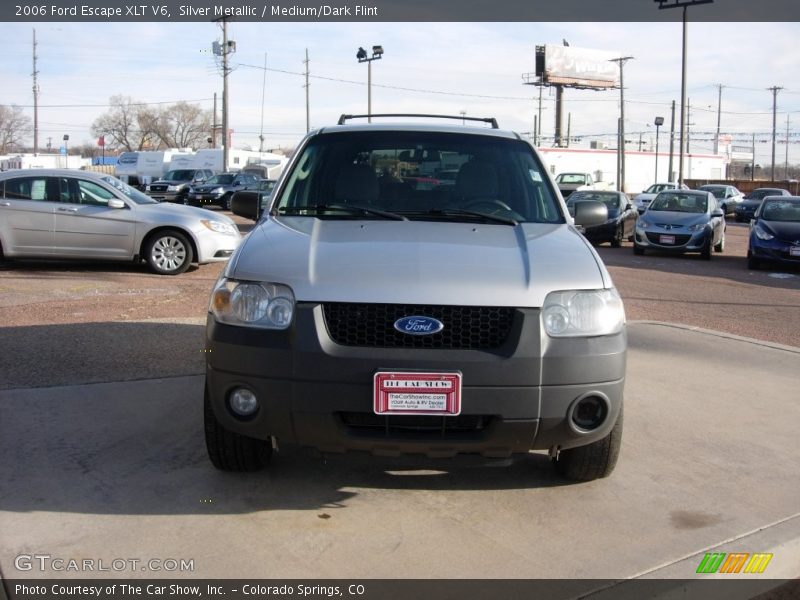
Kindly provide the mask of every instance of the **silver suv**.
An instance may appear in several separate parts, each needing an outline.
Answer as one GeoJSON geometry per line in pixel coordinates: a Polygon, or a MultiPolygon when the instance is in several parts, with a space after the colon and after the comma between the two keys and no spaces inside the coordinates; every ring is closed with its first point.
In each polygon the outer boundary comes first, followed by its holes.
{"type": "Polygon", "coordinates": [[[275,447],[309,447],[327,454],[361,450],[379,456],[453,457],[463,453],[489,459],[506,459],[535,450],[547,451],[564,477],[586,481],[611,474],[620,448],[627,339],[623,304],[599,256],[575,226],[604,223],[608,211],[602,202],[579,203],[573,220],[533,146],[517,134],[488,127],[388,124],[351,125],[344,115],[338,125],[311,132],[302,142],[271,196],[271,205],[231,259],[210,297],[206,342],[205,435],[211,462],[222,470],[254,470],[266,465],[275,447]],[[436,175],[457,170],[454,183],[436,175]]]}

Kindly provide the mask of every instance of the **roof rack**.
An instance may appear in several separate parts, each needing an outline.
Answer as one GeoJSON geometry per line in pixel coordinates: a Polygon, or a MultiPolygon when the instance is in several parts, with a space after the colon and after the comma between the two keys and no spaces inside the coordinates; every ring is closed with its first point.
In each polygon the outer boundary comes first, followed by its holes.
{"type": "Polygon", "coordinates": [[[354,119],[369,118],[396,117],[434,118],[447,119],[455,119],[464,121],[466,120],[489,123],[493,129],[499,129],[497,121],[494,117],[483,118],[479,117],[473,117],[458,115],[459,116],[447,115],[424,114],[402,113],[392,113],[390,114],[370,114],[372,115],[362,114],[356,115],[342,114],[338,121],[338,125],[343,125],[348,120],[354,119]]]}

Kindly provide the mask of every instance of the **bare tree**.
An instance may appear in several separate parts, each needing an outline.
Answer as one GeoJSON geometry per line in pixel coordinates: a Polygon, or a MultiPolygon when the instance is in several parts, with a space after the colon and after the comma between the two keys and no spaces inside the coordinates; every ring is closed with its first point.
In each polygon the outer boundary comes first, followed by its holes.
{"type": "Polygon", "coordinates": [[[190,147],[194,148],[203,146],[211,130],[211,112],[194,105],[182,101],[164,108],[159,112],[155,131],[163,147],[180,148],[190,147]]]}
{"type": "Polygon", "coordinates": [[[8,106],[0,105],[0,153],[10,152],[12,144],[19,146],[21,145],[21,139],[30,127],[30,118],[24,114],[21,107],[14,105],[8,106]]]}
{"type": "Polygon", "coordinates": [[[107,141],[128,151],[141,150],[150,146],[158,146],[158,141],[156,137],[155,128],[158,121],[158,112],[148,108],[145,104],[135,101],[129,96],[116,95],[108,99],[111,109],[96,119],[92,125],[92,133],[96,136],[105,136],[107,141]]]}

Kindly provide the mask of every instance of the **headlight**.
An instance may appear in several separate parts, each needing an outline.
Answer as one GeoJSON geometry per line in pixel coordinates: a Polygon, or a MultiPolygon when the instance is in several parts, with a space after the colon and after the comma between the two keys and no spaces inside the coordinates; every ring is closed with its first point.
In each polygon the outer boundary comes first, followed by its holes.
{"type": "Polygon", "coordinates": [[[701,231],[706,228],[706,224],[704,223],[698,223],[687,227],[688,231],[696,232],[697,231],[701,231]]]}
{"type": "Polygon", "coordinates": [[[640,219],[638,220],[637,221],[636,226],[639,228],[644,229],[648,228],[650,226],[648,222],[644,220],[640,219]]]}
{"type": "Polygon", "coordinates": [[[293,316],[295,301],[291,289],[283,285],[264,282],[242,282],[221,278],[216,284],[211,296],[209,311],[213,313],[218,322],[234,325],[267,329],[285,329],[290,326],[293,316]]]}
{"type": "Polygon", "coordinates": [[[552,292],[547,295],[542,312],[542,319],[545,331],[552,337],[583,337],[615,334],[621,330],[625,321],[624,308],[620,297],[616,289],[562,291],[552,292]]]}
{"type": "Polygon", "coordinates": [[[755,227],[754,232],[757,238],[766,241],[774,239],[774,235],[769,233],[760,227],[755,227]]]}
{"type": "Polygon", "coordinates": [[[220,233],[234,235],[239,235],[239,232],[235,225],[230,224],[219,221],[203,219],[201,222],[205,227],[215,232],[220,233]]]}
{"type": "Polygon", "coordinates": [[[211,192],[221,196],[224,192],[225,191],[223,187],[217,187],[211,192]]]}
{"type": "Polygon", "coordinates": [[[180,184],[178,185],[168,185],[167,187],[167,191],[171,191],[174,192],[179,191],[185,188],[187,184],[180,184]]]}

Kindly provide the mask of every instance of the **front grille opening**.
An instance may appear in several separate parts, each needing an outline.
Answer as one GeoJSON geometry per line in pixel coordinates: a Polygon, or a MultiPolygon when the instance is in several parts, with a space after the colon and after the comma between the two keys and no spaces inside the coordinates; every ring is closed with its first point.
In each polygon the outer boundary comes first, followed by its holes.
{"type": "Polygon", "coordinates": [[[479,433],[488,427],[494,416],[489,415],[468,415],[446,416],[412,415],[378,415],[373,413],[351,412],[342,412],[338,414],[343,424],[354,432],[375,435],[395,436],[406,434],[413,434],[440,437],[462,434],[472,434],[479,433]]]}
{"type": "Polygon", "coordinates": [[[510,307],[488,307],[342,303],[324,303],[323,310],[327,330],[332,340],[338,344],[348,346],[388,348],[471,349],[483,350],[496,349],[504,345],[508,338],[513,324],[515,309],[510,307]],[[437,319],[445,325],[442,331],[431,335],[408,335],[394,329],[394,324],[398,319],[409,316],[425,316],[437,319]]]}

